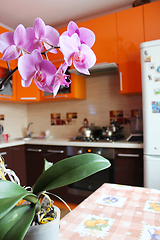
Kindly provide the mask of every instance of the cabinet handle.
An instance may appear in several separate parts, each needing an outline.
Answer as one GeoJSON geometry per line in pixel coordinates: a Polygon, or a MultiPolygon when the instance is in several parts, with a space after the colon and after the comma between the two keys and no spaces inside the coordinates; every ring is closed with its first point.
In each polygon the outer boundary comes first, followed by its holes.
{"type": "MultiPolygon", "coordinates": [[[[67,96],[68,95],[64,95],[62,96],[60,95],[56,95],[55,98],[66,98],[67,96]]],[[[45,96],[45,99],[54,99],[53,96],[53,95],[49,96],[45,96]]]]}
{"type": "Polygon", "coordinates": [[[118,157],[135,157],[136,158],[137,157],[138,159],[139,155],[140,154],[124,154],[120,153],[119,152],[118,157]]]}
{"type": "Polygon", "coordinates": [[[58,153],[63,154],[64,152],[64,150],[47,150],[48,153],[58,153]]]}
{"type": "Polygon", "coordinates": [[[28,148],[27,151],[34,152],[42,152],[42,149],[34,149],[28,148]]]}
{"type": "Polygon", "coordinates": [[[11,97],[9,96],[2,96],[4,95],[0,96],[0,98],[11,99],[11,97]]]}
{"type": "Polygon", "coordinates": [[[21,97],[20,100],[36,100],[36,97],[21,97]]]}
{"type": "Polygon", "coordinates": [[[123,90],[122,77],[122,72],[120,72],[120,91],[124,91],[123,90]]]}
{"type": "Polygon", "coordinates": [[[7,155],[7,152],[1,152],[0,155],[7,155]]]}
{"type": "Polygon", "coordinates": [[[66,98],[68,96],[66,95],[61,95],[63,96],[59,95],[56,95],[55,99],[56,98],[66,98]]]}

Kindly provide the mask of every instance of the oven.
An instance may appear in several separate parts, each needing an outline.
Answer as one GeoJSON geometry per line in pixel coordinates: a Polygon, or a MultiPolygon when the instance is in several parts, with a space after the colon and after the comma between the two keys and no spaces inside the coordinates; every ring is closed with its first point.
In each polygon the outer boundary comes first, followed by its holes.
{"type": "Polygon", "coordinates": [[[80,197],[80,196],[87,197],[104,183],[113,183],[115,182],[114,171],[114,166],[115,150],[112,148],[92,147],[84,147],[68,146],[67,149],[67,153],[68,157],[73,156],[78,154],[89,153],[95,153],[100,155],[104,157],[110,161],[111,165],[110,167],[94,174],[84,179],[74,183],[68,185],[68,194],[72,196],[76,196],[76,195],[80,197]]]}

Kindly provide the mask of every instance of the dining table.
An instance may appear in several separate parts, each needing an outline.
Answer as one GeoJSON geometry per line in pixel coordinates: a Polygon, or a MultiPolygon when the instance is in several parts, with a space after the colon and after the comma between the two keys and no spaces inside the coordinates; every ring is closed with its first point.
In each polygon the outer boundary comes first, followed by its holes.
{"type": "Polygon", "coordinates": [[[156,189],[151,189],[143,187],[139,187],[124,185],[105,183],[101,186],[76,207],[60,220],[59,240],[94,240],[98,239],[117,240],[160,240],[160,190],[156,189]]]}

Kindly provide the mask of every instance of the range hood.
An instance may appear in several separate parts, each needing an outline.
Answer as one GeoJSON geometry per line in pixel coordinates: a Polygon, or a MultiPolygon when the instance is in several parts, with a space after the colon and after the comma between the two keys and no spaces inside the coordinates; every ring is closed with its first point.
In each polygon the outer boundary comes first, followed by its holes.
{"type": "MultiPolygon", "coordinates": [[[[104,63],[99,63],[94,65],[93,67],[89,69],[90,75],[86,75],[86,76],[95,75],[107,74],[107,72],[116,71],[118,71],[118,65],[115,63],[114,62],[112,63],[102,62],[104,63]]],[[[69,72],[72,73],[79,75],[85,75],[80,73],[75,69],[70,69],[69,72]]]]}

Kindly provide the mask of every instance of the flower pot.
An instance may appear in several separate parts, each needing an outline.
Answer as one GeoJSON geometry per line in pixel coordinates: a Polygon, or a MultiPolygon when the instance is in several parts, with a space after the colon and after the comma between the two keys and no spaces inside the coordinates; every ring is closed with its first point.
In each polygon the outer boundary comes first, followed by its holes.
{"type": "Polygon", "coordinates": [[[57,214],[57,218],[52,221],[48,223],[40,225],[32,226],[31,225],[25,237],[24,236],[24,240],[43,240],[47,239],[54,240],[58,240],[59,229],[60,213],[60,209],[58,207],[54,206],[55,211],[57,214]]]}

